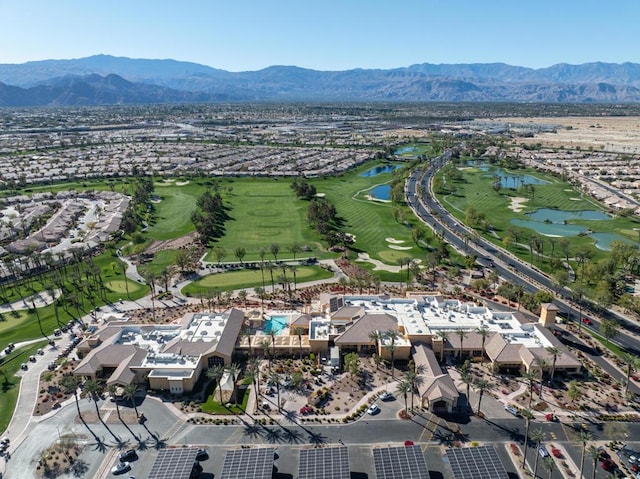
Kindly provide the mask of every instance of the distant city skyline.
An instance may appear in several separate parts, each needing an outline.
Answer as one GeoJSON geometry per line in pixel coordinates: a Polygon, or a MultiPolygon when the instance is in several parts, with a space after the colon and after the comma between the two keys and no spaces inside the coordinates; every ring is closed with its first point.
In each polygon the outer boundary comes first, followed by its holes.
{"type": "Polygon", "coordinates": [[[131,2],[120,0],[106,2],[25,0],[20,2],[1,0],[0,63],[21,63],[38,60],[79,58],[98,54],[142,58],[190,61],[230,71],[258,70],[273,65],[291,65],[319,70],[345,70],[357,68],[396,68],[421,63],[503,63],[534,68],[546,67],[559,63],[579,64],[598,61],[615,63],[640,62],[636,41],[640,36],[640,3],[634,0],[614,0],[606,4],[593,0],[574,0],[529,2],[460,0],[451,1],[421,0],[329,0],[304,2],[291,0],[215,2],[207,1],[176,2],[164,0],[131,2]]]}

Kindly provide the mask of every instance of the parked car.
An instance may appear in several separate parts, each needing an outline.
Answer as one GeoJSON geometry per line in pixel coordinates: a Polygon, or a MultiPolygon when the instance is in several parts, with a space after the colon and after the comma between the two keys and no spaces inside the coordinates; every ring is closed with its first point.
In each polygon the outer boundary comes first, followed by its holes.
{"type": "Polygon", "coordinates": [[[130,464],[127,462],[123,462],[116,464],[111,470],[112,474],[117,475],[122,474],[130,470],[131,468],[130,464]]]}
{"type": "Polygon", "coordinates": [[[27,363],[21,363],[20,369],[24,370],[28,370],[28,366],[27,363]]]}
{"type": "Polygon", "coordinates": [[[313,408],[311,406],[307,405],[301,407],[299,412],[304,415],[309,414],[313,412],[313,408]]]}
{"type": "Polygon", "coordinates": [[[557,448],[553,447],[552,446],[551,451],[552,455],[557,458],[562,458],[563,456],[561,450],[557,448]]]}
{"type": "Polygon", "coordinates": [[[124,463],[125,462],[129,462],[133,460],[137,459],[137,454],[135,450],[133,449],[128,449],[120,454],[119,457],[120,462],[124,463]]]}
{"type": "Polygon", "coordinates": [[[380,412],[380,409],[378,405],[374,403],[375,404],[370,405],[369,408],[365,411],[370,415],[374,415],[380,412]]]}
{"type": "Polygon", "coordinates": [[[601,465],[602,469],[607,470],[605,471],[611,472],[615,470],[616,469],[616,465],[615,464],[611,459],[607,459],[607,460],[601,462],[601,465]]]}
{"type": "Polygon", "coordinates": [[[383,401],[387,401],[393,399],[394,397],[392,393],[388,391],[384,391],[379,397],[379,399],[383,401]]]}
{"type": "Polygon", "coordinates": [[[539,455],[543,458],[551,456],[550,455],[548,451],[544,445],[540,445],[538,449],[538,451],[539,455]]]}
{"type": "Polygon", "coordinates": [[[520,417],[520,413],[518,409],[515,407],[511,405],[507,405],[506,407],[505,405],[505,410],[513,415],[517,417],[520,417]]]}
{"type": "Polygon", "coordinates": [[[582,323],[589,325],[592,325],[592,321],[588,318],[584,317],[582,318],[581,319],[582,323]]]}
{"type": "Polygon", "coordinates": [[[605,449],[603,446],[599,446],[597,450],[598,450],[599,456],[598,455],[599,460],[604,461],[602,460],[610,459],[610,455],[605,449]]]}
{"type": "Polygon", "coordinates": [[[196,457],[197,462],[198,461],[203,461],[208,459],[209,457],[208,453],[206,449],[198,449],[196,457]]]}

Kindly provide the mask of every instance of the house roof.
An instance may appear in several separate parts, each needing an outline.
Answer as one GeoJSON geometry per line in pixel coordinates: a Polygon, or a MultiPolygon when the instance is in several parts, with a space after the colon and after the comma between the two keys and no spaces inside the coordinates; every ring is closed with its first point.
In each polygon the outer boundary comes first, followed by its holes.
{"type": "Polygon", "coordinates": [[[391,330],[396,331],[398,327],[398,322],[396,318],[388,314],[366,314],[355,321],[341,334],[335,340],[335,345],[356,344],[374,344],[368,336],[374,331],[384,331],[391,330]]]}
{"type": "Polygon", "coordinates": [[[344,306],[339,309],[330,315],[332,319],[344,319],[342,318],[351,319],[361,317],[365,312],[363,307],[359,306],[344,306]]]}
{"type": "Polygon", "coordinates": [[[459,394],[455,385],[451,377],[447,373],[443,373],[435,354],[431,348],[424,344],[420,343],[414,346],[412,357],[417,368],[422,366],[423,372],[419,375],[424,379],[422,383],[418,385],[418,391],[421,397],[426,397],[431,401],[442,399],[447,399],[454,401],[458,398],[459,394]]]}

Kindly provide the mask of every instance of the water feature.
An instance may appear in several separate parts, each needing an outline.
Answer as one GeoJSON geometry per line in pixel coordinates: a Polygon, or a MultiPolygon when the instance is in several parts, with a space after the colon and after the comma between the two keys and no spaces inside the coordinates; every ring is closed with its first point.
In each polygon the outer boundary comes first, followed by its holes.
{"type": "Polygon", "coordinates": [[[610,245],[612,241],[619,240],[632,245],[636,243],[628,239],[614,233],[592,233],[590,236],[594,238],[596,247],[601,250],[610,251],[611,249],[610,245]]]}
{"type": "Polygon", "coordinates": [[[489,173],[482,176],[493,178],[497,176],[503,187],[516,189],[521,186],[526,185],[537,185],[546,184],[549,182],[537,178],[531,175],[524,174],[524,175],[515,174],[508,172],[501,168],[495,167],[481,167],[482,171],[489,173]]]}
{"type": "Polygon", "coordinates": [[[395,156],[396,155],[400,155],[408,153],[412,153],[412,152],[416,151],[416,147],[412,146],[408,146],[406,147],[400,148],[394,151],[395,156]]]}
{"type": "Polygon", "coordinates": [[[519,227],[531,229],[542,235],[556,237],[578,236],[580,234],[586,234],[588,230],[586,227],[580,225],[557,223],[546,223],[542,221],[538,221],[516,218],[510,220],[510,223],[519,227]]]}
{"type": "Polygon", "coordinates": [[[364,172],[359,175],[362,177],[372,177],[381,174],[386,173],[390,173],[397,169],[401,168],[402,165],[379,165],[364,172]]]}
{"type": "Polygon", "coordinates": [[[387,184],[379,185],[375,187],[368,192],[370,196],[376,199],[381,200],[386,200],[386,201],[390,200],[391,186],[387,184]]]}
{"type": "Polygon", "coordinates": [[[605,220],[612,220],[611,216],[603,212],[594,210],[565,211],[561,210],[545,208],[540,208],[533,212],[525,214],[533,220],[540,221],[545,221],[555,223],[562,223],[571,220],[594,220],[598,221],[605,220]]]}
{"type": "Polygon", "coordinates": [[[288,316],[270,315],[266,321],[263,329],[265,333],[269,334],[272,332],[276,335],[280,335],[285,328],[287,327],[288,323],[288,316]]]}

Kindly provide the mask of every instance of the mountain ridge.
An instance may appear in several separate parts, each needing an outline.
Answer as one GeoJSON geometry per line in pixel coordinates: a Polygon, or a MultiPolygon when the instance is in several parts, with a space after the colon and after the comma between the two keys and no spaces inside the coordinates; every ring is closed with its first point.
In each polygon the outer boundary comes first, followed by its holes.
{"type": "Polygon", "coordinates": [[[361,69],[324,71],[288,65],[274,65],[255,71],[231,72],[196,63],[167,59],[137,59],[100,54],[78,59],[33,61],[21,64],[0,64],[0,106],[23,106],[71,104],[93,104],[196,101],[442,101],[555,102],[600,102],[617,103],[640,102],[640,64],[594,62],[577,65],[563,63],[537,69],[498,63],[437,64],[423,63],[392,69],[361,69]],[[116,81],[112,74],[129,83],[116,81]],[[31,92],[31,101],[25,91],[31,92]]]}

